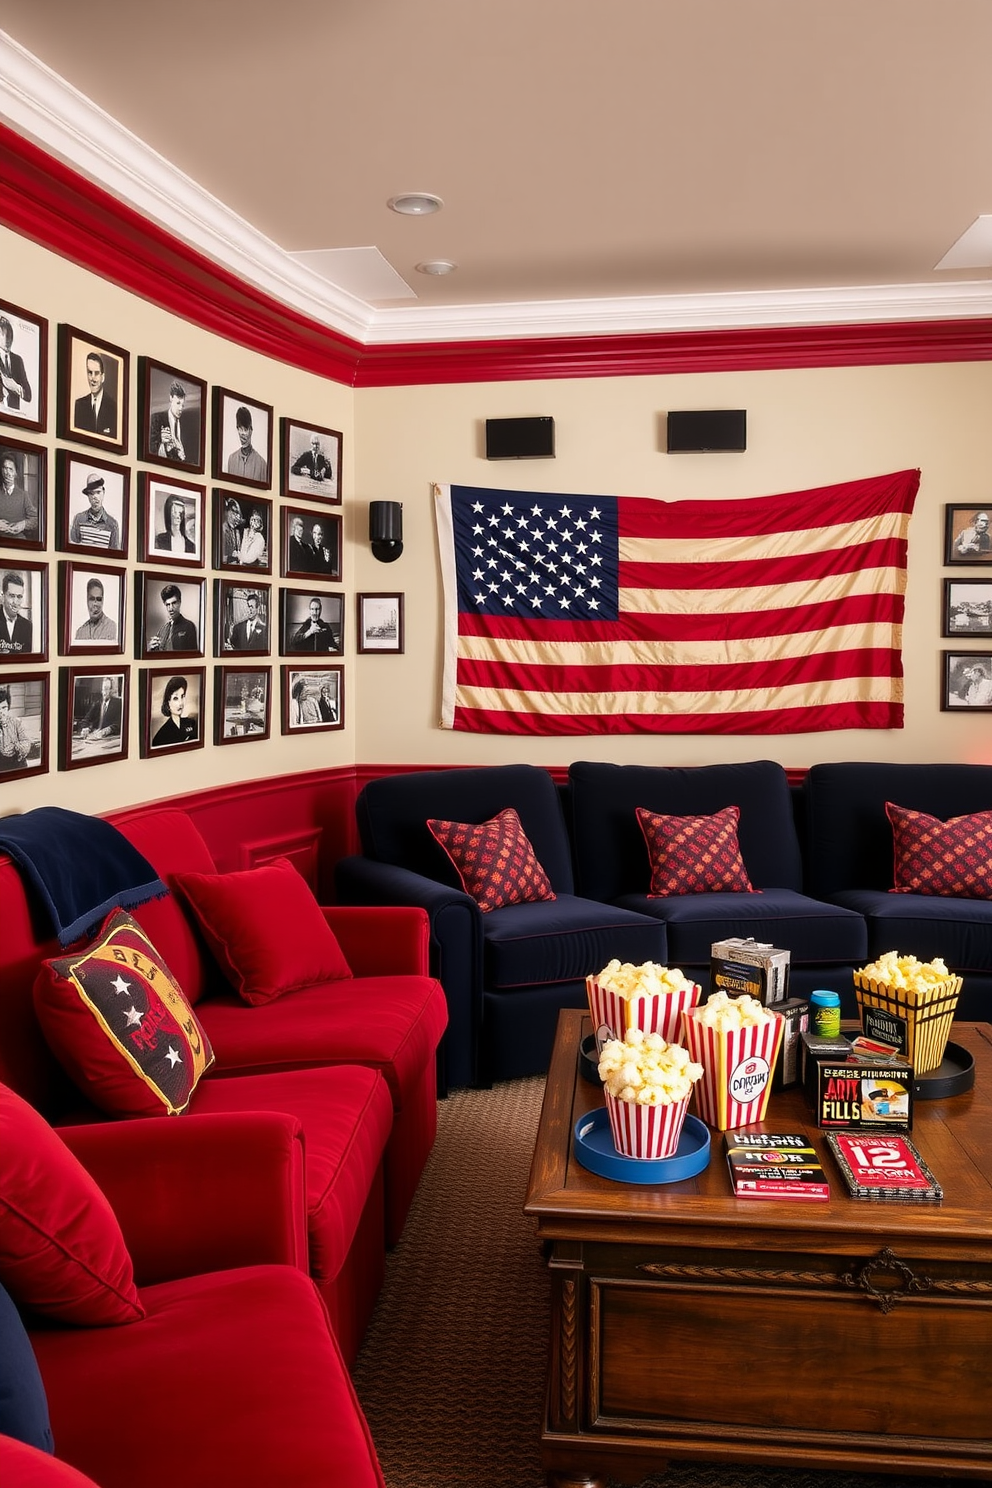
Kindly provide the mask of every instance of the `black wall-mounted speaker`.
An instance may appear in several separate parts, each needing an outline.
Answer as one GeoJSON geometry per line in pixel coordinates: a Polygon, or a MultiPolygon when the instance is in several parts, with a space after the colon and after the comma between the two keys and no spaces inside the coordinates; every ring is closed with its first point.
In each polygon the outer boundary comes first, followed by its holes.
{"type": "Polygon", "coordinates": [[[671,411],[667,414],[667,452],[743,452],[746,448],[746,409],[705,410],[671,411]]]}
{"type": "Polygon", "coordinates": [[[393,562],[403,553],[403,536],[402,503],[395,501],[378,500],[369,502],[369,539],[372,553],[380,562],[393,562]]]}
{"type": "Polygon", "coordinates": [[[555,454],[555,442],[554,419],[548,416],[524,418],[486,419],[486,458],[491,460],[553,458],[555,454]]]}

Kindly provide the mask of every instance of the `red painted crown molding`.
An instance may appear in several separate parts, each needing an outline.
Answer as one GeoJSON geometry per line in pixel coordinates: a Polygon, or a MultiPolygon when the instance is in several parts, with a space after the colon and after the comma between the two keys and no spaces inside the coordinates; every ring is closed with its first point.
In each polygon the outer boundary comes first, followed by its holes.
{"type": "Polygon", "coordinates": [[[266,295],[161,228],[4,125],[0,124],[0,222],[23,236],[207,331],[293,366],[355,388],[476,382],[979,360],[992,360],[992,317],[885,323],[506,339],[364,346],[266,295]]]}

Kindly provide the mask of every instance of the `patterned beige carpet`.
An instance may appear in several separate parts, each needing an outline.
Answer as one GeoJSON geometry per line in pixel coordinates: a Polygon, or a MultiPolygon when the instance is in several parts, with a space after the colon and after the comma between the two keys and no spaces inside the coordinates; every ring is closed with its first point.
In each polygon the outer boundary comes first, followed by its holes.
{"type": "MultiPolygon", "coordinates": [[[[549,1302],[548,1278],[532,1225],[522,1208],[543,1091],[542,1078],[503,1083],[489,1091],[459,1091],[439,1104],[439,1134],[400,1244],[390,1258],[385,1286],[355,1370],[355,1384],[374,1437],[388,1488],[473,1488],[497,1483],[506,1488],[546,1488],[539,1453],[549,1302]]],[[[665,1475],[645,1480],[640,1488],[895,1488],[895,1477],[672,1464],[665,1475]]],[[[915,1488],[928,1488],[936,1479],[914,1479],[915,1488]]],[[[817,1381],[810,1379],[811,1402],[817,1381]]]]}

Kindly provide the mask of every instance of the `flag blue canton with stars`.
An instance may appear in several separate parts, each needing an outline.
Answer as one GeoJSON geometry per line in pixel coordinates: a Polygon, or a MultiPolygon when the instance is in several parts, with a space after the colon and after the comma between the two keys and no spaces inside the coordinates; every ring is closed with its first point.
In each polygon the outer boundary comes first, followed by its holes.
{"type": "Polygon", "coordinates": [[[611,621],[618,617],[618,517],[616,498],[573,496],[536,497],[530,493],[451,486],[451,496],[460,611],[525,618],[611,621]]]}

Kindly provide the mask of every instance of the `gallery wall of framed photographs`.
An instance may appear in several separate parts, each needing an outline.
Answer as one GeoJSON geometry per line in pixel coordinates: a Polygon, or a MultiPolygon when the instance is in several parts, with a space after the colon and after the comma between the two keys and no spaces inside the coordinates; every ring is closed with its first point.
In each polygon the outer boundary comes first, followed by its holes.
{"type": "Polygon", "coordinates": [[[278,410],[261,372],[253,390],[245,392],[154,357],[152,347],[124,347],[88,330],[0,299],[0,785],[45,774],[299,735],[345,730],[345,627],[342,432],[278,410]]]}
{"type": "Polygon", "coordinates": [[[946,567],[973,569],[971,574],[956,573],[943,579],[941,618],[941,636],[959,642],[983,642],[983,648],[965,650],[959,646],[942,650],[940,711],[949,712],[992,711],[992,507],[991,503],[984,506],[977,504],[947,504],[945,510],[943,559],[946,567]],[[978,571],[985,568],[985,577],[979,577],[978,571]]]}

